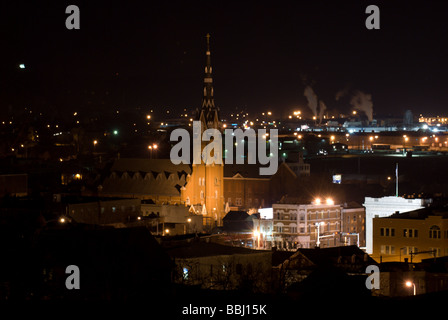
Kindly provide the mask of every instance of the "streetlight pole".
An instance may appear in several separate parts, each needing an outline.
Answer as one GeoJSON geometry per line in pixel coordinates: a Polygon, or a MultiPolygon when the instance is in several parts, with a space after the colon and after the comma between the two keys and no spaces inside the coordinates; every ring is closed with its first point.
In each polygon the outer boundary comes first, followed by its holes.
{"type": "Polygon", "coordinates": [[[324,222],[320,222],[315,223],[315,224],[317,228],[317,237],[316,246],[319,247],[320,247],[320,226],[324,224],[324,222]]]}

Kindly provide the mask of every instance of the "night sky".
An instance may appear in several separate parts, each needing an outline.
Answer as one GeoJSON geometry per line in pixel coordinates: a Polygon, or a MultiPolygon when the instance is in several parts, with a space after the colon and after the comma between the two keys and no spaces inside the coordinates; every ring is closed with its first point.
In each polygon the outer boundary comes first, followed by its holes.
{"type": "Polygon", "coordinates": [[[306,109],[305,86],[310,84],[329,110],[350,111],[350,93],[356,90],[371,94],[375,115],[402,115],[408,108],[416,114],[433,115],[448,113],[447,73],[448,69],[448,6],[446,1],[435,2],[373,1],[166,1],[159,3],[152,1],[76,1],[42,1],[2,3],[0,17],[2,45],[0,67],[0,105],[2,113],[27,106],[49,111],[147,107],[178,110],[198,108],[201,103],[205,56],[205,35],[210,32],[215,95],[215,101],[224,115],[240,108],[254,113],[269,110],[288,113],[295,108],[306,109]],[[381,30],[369,30],[365,28],[366,8],[370,3],[380,7],[381,30]],[[67,30],[65,8],[72,4],[80,6],[81,30],[67,30]],[[335,101],[337,92],[345,92],[343,98],[335,101]],[[25,71],[18,68],[20,63],[27,65],[25,71]]]}

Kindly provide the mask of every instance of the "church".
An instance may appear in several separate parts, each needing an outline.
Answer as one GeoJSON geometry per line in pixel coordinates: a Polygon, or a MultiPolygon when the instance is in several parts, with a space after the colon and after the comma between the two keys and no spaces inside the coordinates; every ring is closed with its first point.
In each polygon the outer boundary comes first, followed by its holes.
{"type": "MultiPolygon", "coordinates": [[[[184,164],[174,165],[170,159],[145,159],[121,158],[114,161],[109,174],[98,188],[100,196],[111,197],[138,198],[142,200],[150,200],[156,204],[175,205],[184,205],[188,207],[190,214],[202,215],[205,230],[222,225],[222,219],[225,215],[224,194],[224,164],[205,164],[202,160],[200,164],[188,165],[184,164]]],[[[210,34],[206,35],[206,58],[202,105],[197,111],[197,120],[201,122],[201,132],[193,132],[193,135],[202,135],[205,130],[214,128],[221,131],[222,127],[219,115],[219,108],[215,107],[212,74],[210,43],[210,34]]],[[[206,143],[202,142],[201,153],[206,143]]]]}
{"type": "MultiPolygon", "coordinates": [[[[192,164],[192,173],[187,178],[186,184],[181,190],[181,197],[183,202],[188,206],[192,206],[199,209],[204,218],[204,226],[208,226],[221,225],[225,214],[224,209],[224,164],[205,164],[202,158],[201,164],[192,164]]],[[[219,116],[219,108],[215,107],[210,48],[210,34],[206,35],[206,58],[202,106],[198,113],[201,124],[201,132],[193,132],[193,135],[200,134],[201,138],[204,131],[208,129],[213,129],[222,130],[222,125],[219,116]]],[[[206,143],[202,142],[201,153],[206,143]]]]}

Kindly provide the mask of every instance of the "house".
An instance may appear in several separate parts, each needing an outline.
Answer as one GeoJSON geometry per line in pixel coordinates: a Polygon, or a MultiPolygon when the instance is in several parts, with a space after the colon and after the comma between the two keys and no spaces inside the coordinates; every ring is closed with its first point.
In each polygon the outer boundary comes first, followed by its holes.
{"type": "Polygon", "coordinates": [[[273,268],[275,272],[275,279],[273,283],[276,285],[276,290],[289,292],[295,295],[304,295],[312,293],[319,294],[339,294],[343,292],[349,292],[370,295],[370,291],[366,290],[365,283],[367,265],[378,265],[369,255],[356,246],[339,246],[341,247],[307,249],[302,247],[295,252],[274,252],[273,257],[273,268]]]}
{"type": "Polygon", "coordinates": [[[247,290],[253,292],[268,292],[270,289],[270,280],[272,261],[272,251],[251,250],[247,248],[235,247],[209,242],[194,240],[192,242],[183,244],[176,247],[167,248],[168,254],[174,259],[175,265],[175,271],[173,277],[174,283],[192,286],[198,286],[203,289],[222,290],[247,290]]]}

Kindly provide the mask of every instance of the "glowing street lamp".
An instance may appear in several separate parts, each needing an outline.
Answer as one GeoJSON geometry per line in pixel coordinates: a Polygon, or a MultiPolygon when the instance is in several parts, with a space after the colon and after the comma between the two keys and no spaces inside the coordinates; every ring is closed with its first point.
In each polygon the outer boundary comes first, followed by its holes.
{"type": "Polygon", "coordinates": [[[414,282],[410,281],[406,281],[405,285],[410,288],[412,285],[413,287],[413,294],[415,297],[416,293],[416,287],[414,282]]]}
{"type": "Polygon", "coordinates": [[[326,204],[329,205],[334,205],[334,200],[330,198],[327,198],[326,200],[326,204]]]}
{"type": "Polygon", "coordinates": [[[320,247],[320,226],[323,226],[324,224],[324,222],[318,222],[316,223],[315,224],[316,228],[317,226],[317,239],[316,246],[319,247],[320,247]]]}

